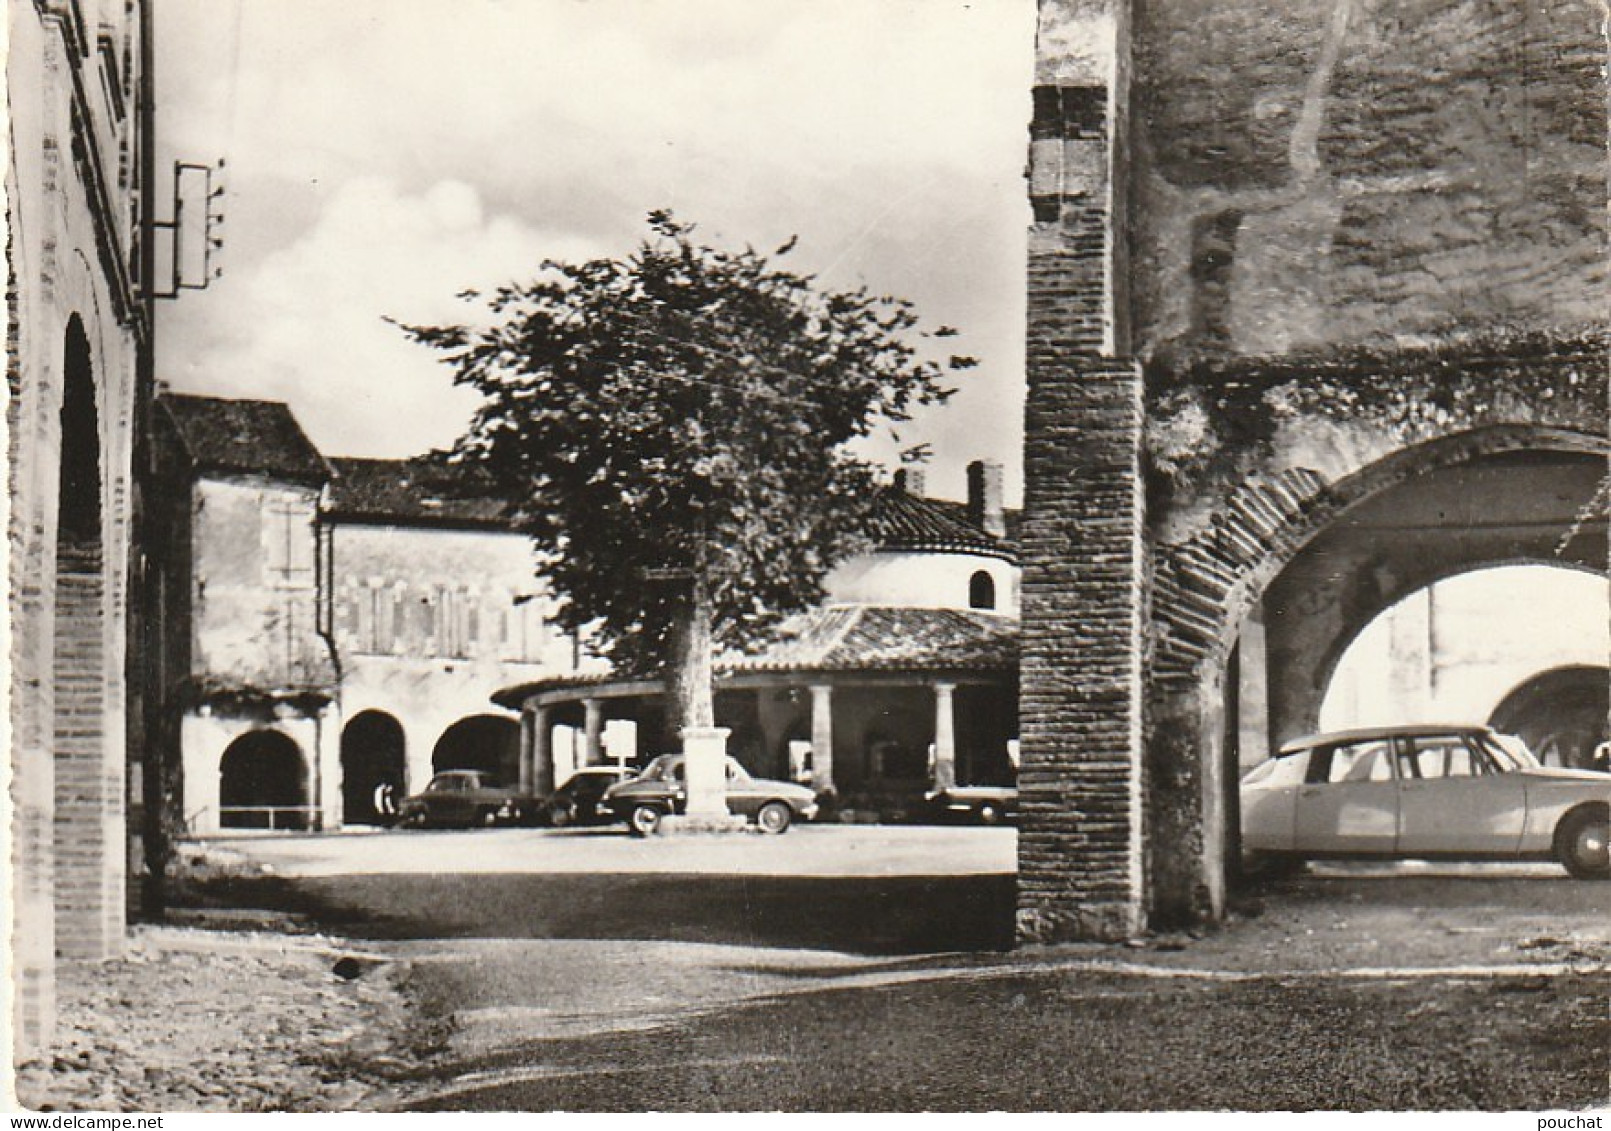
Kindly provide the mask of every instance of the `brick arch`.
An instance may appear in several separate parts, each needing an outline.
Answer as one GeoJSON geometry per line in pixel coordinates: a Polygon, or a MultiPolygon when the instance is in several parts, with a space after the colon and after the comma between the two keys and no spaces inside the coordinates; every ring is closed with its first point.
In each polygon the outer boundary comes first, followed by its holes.
{"type": "MultiPolygon", "coordinates": [[[[1609,452],[1606,437],[1551,426],[1506,424],[1452,433],[1396,450],[1330,484],[1312,470],[1292,469],[1250,477],[1232,492],[1204,531],[1176,546],[1158,548],[1154,561],[1152,618],[1153,654],[1147,693],[1144,756],[1147,826],[1143,862],[1153,923],[1163,924],[1217,915],[1238,857],[1236,779],[1226,727],[1231,660],[1242,621],[1328,532],[1340,529],[1374,500],[1384,500],[1431,474],[1539,452],[1602,458],[1609,452]]],[[[1431,579],[1428,575],[1364,595],[1348,619],[1366,622],[1397,598],[1431,579]]],[[[1289,720],[1318,705],[1322,690],[1304,686],[1285,708],[1272,704],[1272,730],[1297,729],[1289,720]]],[[[1293,682],[1301,665],[1283,664],[1272,649],[1271,666],[1293,682]]],[[[1603,537],[1596,544],[1601,569],[1605,554],[1603,537]]],[[[1352,574],[1338,578],[1338,588],[1355,581],[1352,574]]]]}
{"type": "Polygon", "coordinates": [[[1235,641],[1236,629],[1268,585],[1312,539],[1350,508],[1425,473],[1506,452],[1541,451],[1611,456],[1606,436],[1546,425],[1504,424],[1457,432],[1399,449],[1329,484],[1318,470],[1298,468],[1255,474],[1237,485],[1205,531],[1177,545],[1160,548],[1155,565],[1153,604],[1156,634],[1153,679],[1167,686],[1182,687],[1199,677],[1204,662],[1223,663],[1235,641]]]}

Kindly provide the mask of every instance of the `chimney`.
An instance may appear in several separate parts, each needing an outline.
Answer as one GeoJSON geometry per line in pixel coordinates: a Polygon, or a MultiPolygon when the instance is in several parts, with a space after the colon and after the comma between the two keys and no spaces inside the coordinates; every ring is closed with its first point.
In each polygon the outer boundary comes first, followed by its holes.
{"type": "Polygon", "coordinates": [[[967,467],[968,494],[967,511],[970,522],[997,538],[1005,537],[1006,531],[1004,511],[1004,469],[1001,463],[994,461],[973,461],[967,467]]]}
{"type": "Polygon", "coordinates": [[[924,469],[917,467],[904,468],[896,469],[894,476],[894,487],[912,496],[921,497],[925,495],[926,483],[924,469]]]}

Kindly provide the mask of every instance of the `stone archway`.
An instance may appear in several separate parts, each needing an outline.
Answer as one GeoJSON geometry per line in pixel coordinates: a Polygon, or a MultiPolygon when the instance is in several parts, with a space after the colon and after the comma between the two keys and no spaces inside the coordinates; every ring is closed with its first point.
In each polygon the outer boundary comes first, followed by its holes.
{"type": "Polygon", "coordinates": [[[354,716],[342,730],[341,745],[343,823],[386,824],[395,811],[385,811],[383,790],[390,790],[392,805],[407,792],[405,734],[396,717],[378,710],[366,710],[354,716]]]}
{"type": "Polygon", "coordinates": [[[257,828],[301,830],[308,828],[309,797],[308,766],[299,745],[287,735],[275,730],[253,730],[231,741],[220,759],[219,804],[219,826],[226,828],[257,828]]]}

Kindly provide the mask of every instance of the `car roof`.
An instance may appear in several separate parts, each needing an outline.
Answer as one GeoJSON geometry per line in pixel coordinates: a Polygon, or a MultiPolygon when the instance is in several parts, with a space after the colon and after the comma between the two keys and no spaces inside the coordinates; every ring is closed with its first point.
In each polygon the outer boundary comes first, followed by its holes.
{"type": "Polygon", "coordinates": [[[1461,723],[1448,723],[1442,724],[1425,723],[1358,728],[1312,734],[1288,741],[1279,748],[1278,755],[1284,755],[1321,746],[1397,737],[1415,737],[1452,734],[1491,733],[1493,729],[1483,724],[1461,723]]]}

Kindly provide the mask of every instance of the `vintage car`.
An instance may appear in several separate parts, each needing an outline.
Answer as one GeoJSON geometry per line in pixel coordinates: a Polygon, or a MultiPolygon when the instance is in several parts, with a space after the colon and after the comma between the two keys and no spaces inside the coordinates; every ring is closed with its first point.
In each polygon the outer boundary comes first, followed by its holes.
{"type": "Polygon", "coordinates": [[[404,798],[398,809],[398,823],[405,827],[471,827],[520,822],[532,811],[532,799],[522,795],[515,789],[499,785],[495,776],[487,772],[474,770],[451,770],[435,774],[423,791],[404,798]]]}
{"type": "MultiPolygon", "coordinates": [[[[627,822],[634,835],[654,834],[665,815],[683,812],[686,806],[684,754],[664,754],[651,761],[637,777],[614,786],[605,793],[602,804],[627,822]]],[[[785,832],[795,819],[810,820],[817,813],[817,802],[812,789],[793,783],[752,777],[734,758],[727,758],[727,806],[731,813],[749,818],[763,832],[774,834],[785,832]]]]}
{"type": "Polygon", "coordinates": [[[1016,787],[996,785],[958,785],[928,792],[925,799],[929,815],[934,819],[972,821],[988,826],[1012,821],[1016,817],[1017,793],[1016,787]]]}
{"type": "Polygon", "coordinates": [[[636,771],[623,767],[599,765],[581,768],[569,776],[539,807],[539,818],[554,828],[607,823],[618,818],[600,803],[609,788],[634,775],[636,771]]]}
{"type": "Polygon", "coordinates": [[[1286,743],[1274,757],[1254,768],[1241,782],[1242,842],[1253,863],[1324,857],[1371,857],[1425,859],[1558,860],[1574,878],[1603,879],[1608,877],[1607,832],[1611,779],[1594,771],[1542,767],[1520,740],[1480,726],[1421,725],[1365,729],[1310,736],[1286,743]]]}

